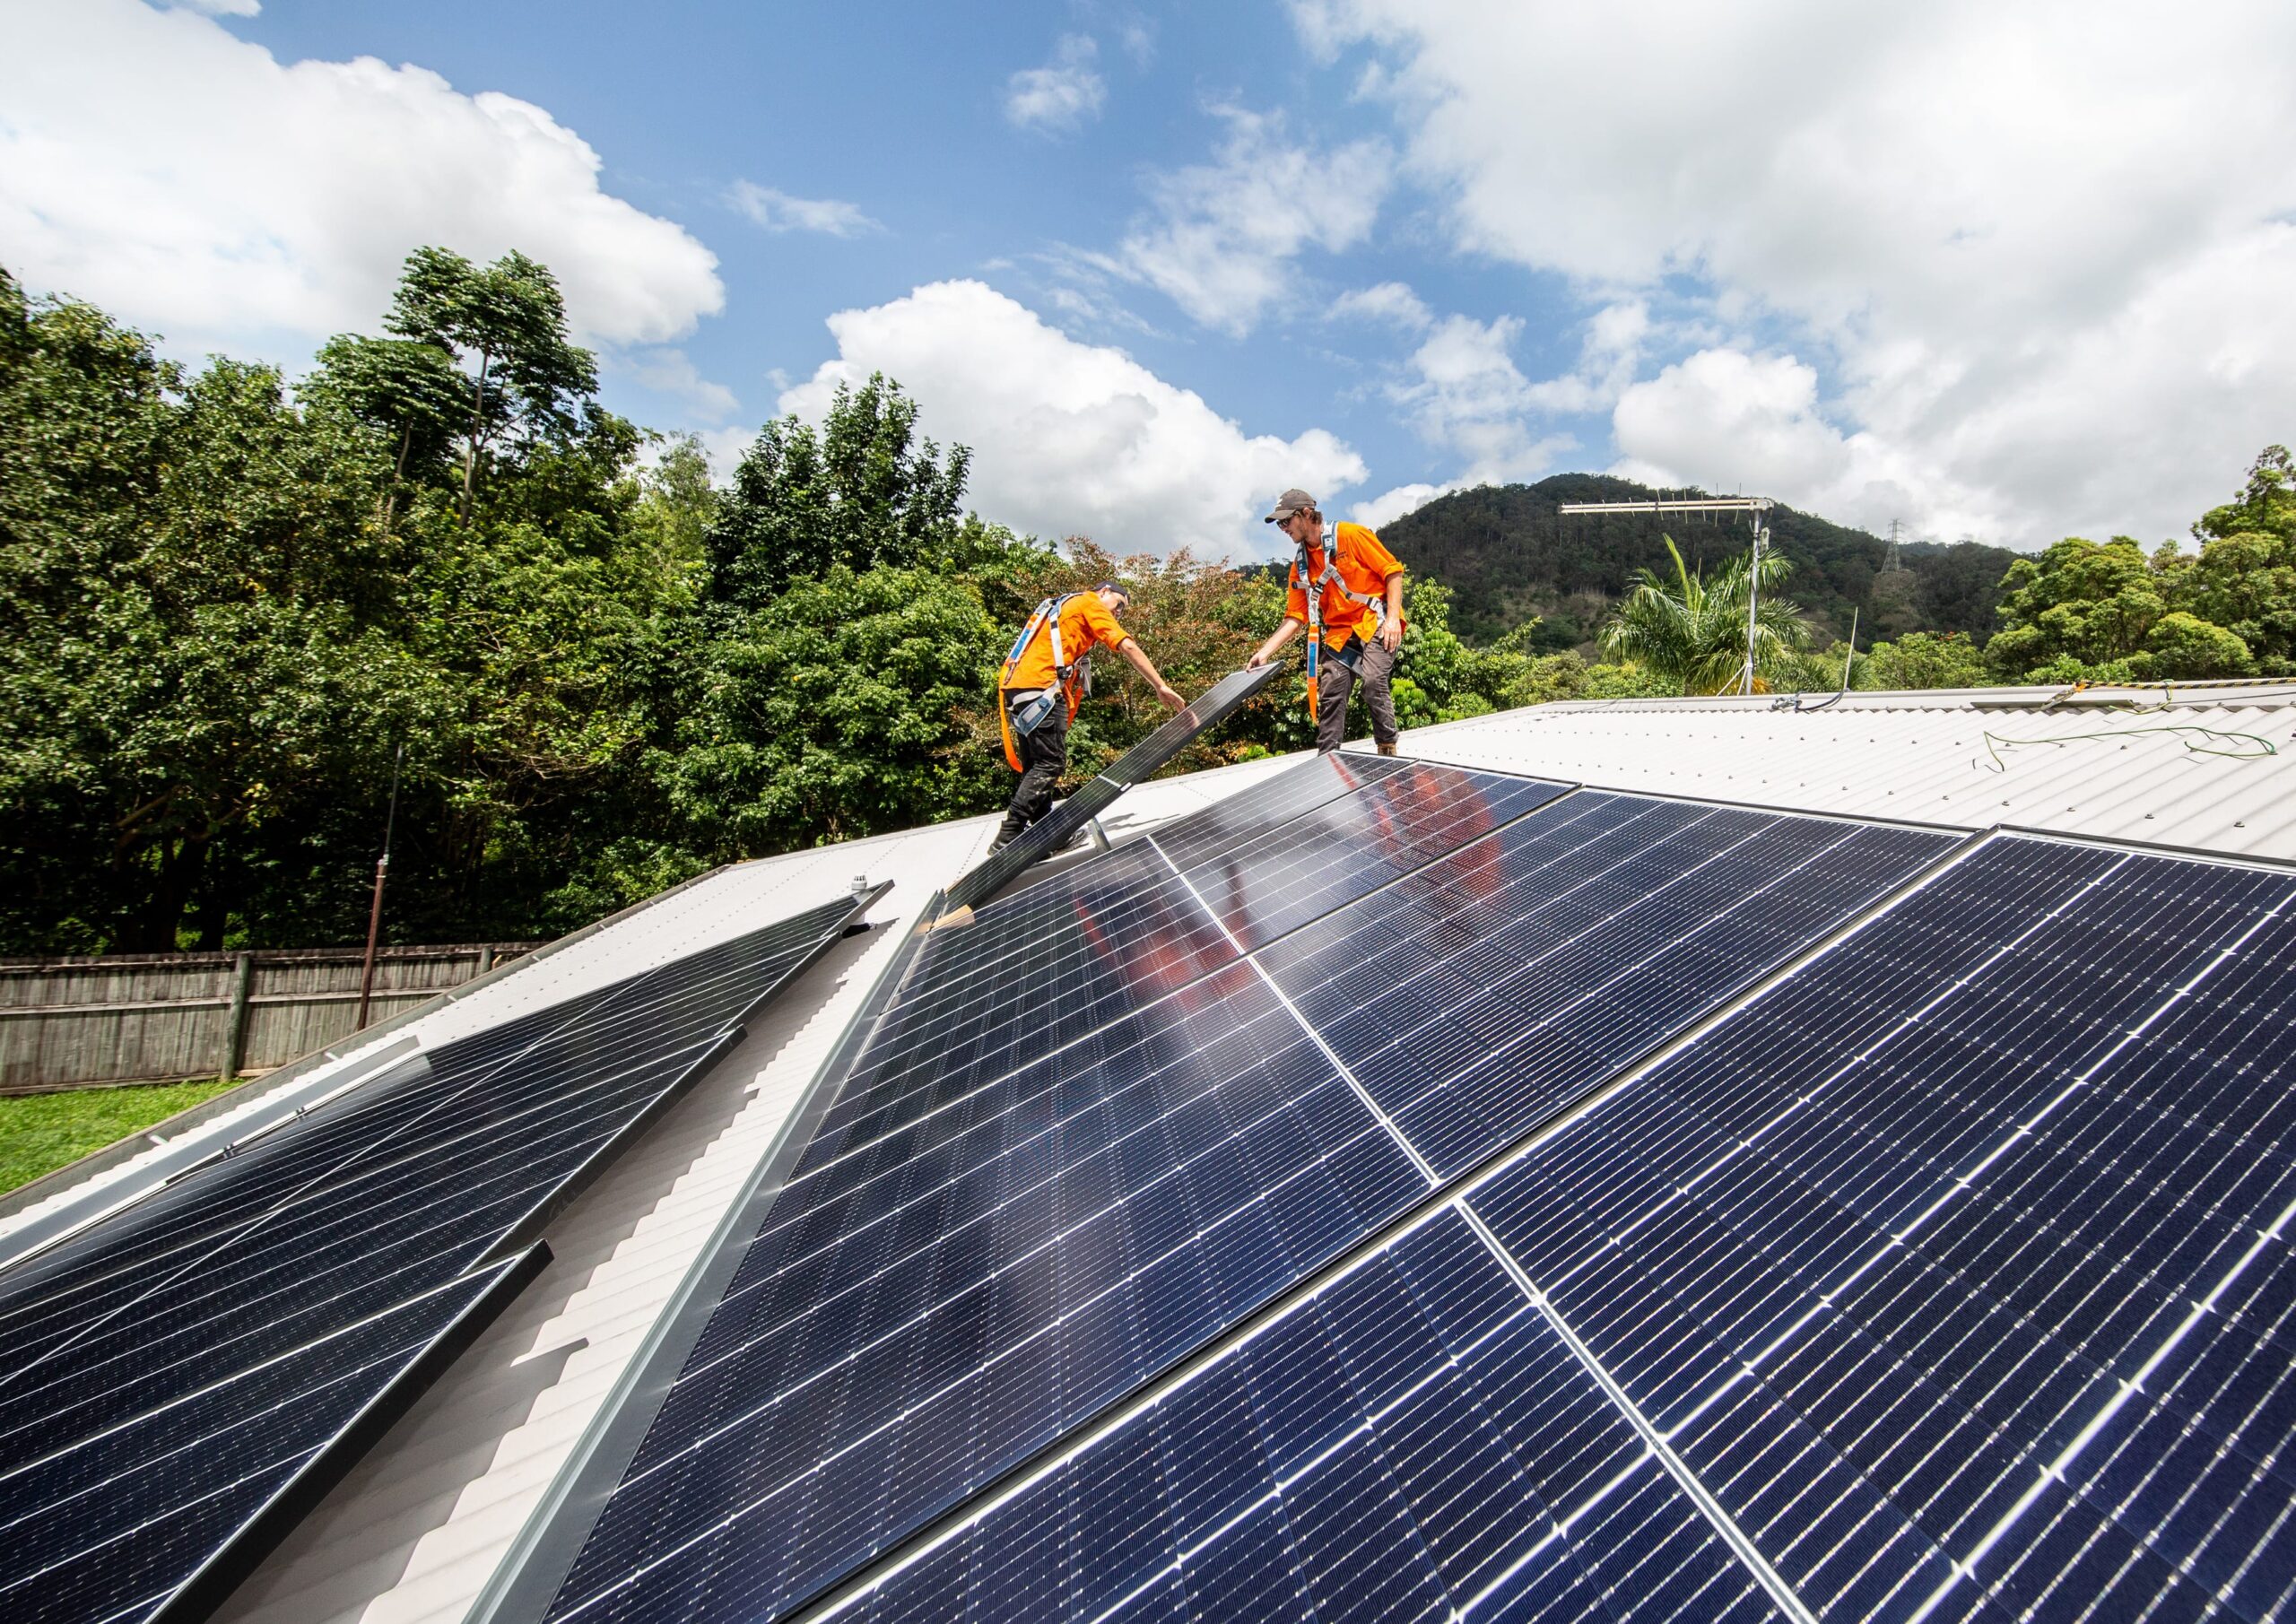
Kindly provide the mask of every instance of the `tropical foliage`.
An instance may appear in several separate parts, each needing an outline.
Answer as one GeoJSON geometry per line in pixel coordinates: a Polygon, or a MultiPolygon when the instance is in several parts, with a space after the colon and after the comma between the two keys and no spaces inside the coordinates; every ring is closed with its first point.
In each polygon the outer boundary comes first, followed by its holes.
{"type": "Polygon", "coordinates": [[[1713,694],[1735,690],[1744,678],[1751,634],[1756,689],[1766,692],[1782,674],[1801,674],[1793,659],[1809,642],[1809,630],[1798,609],[1779,593],[1792,569],[1791,560],[1775,551],[1764,553],[1754,570],[1744,555],[1725,560],[1710,583],[1686,564],[1671,536],[1665,543],[1674,569],[1671,581],[1646,569],[1638,571],[1625,601],[1598,635],[1603,651],[1616,660],[1632,664],[1686,694],[1713,694]]]}
{"type": "MultiPolygon", "coordinates": [[[[970,453],[923,438],[918,404],[885,378],[840,392],[819,422],[770,422],[721,489],[695,441],[652,435],[598,404],[596,360],[572,341],[550,271],[515,253],[486,265],[430,248],[414,252],[378,331],[331,339],[300,378],[222,357],[186,369],[87,304],[30,297],[0,276],[0,952],[306,944],[357,938],[395,768],[404,773],[387,930],[397,941],[543,936],[573,927],[720,862],[995,808],[1008,792],[992,700],[993,674],[1013,630],[1039,598],[1120,576],[1134,593],[1126,622],[1183,690],[1199,691],[1278,623],[1281,570],[1021,537],[966,507],[970,453]]],[[[2296,675],[2296,468],[2277,447],[2258,458],[2240,492],[2195,525],[2197,552],[2073,539],[2004,568],[1982,547],[1906,552],[1918,569],[1878,569],[1880,543],[1796,517],[1826,593],[1797,599],[1792,541],[1764,560],[1757,672],[1775,691],[1831,690],[1848,652],[1812,633],[1854,592],[1883,638],[1850,663],[1857,687],[2296,675]],[[1940,616],[1989,617],[1997,596],[2002,627],[1991,641],[1940,616]]],[[[1395,691],[1412,726],[1525,704],[1713,691],[1732,685],[1744,649],[1746,560],[1664,548],[1667,566],[1494,620],[1494,591],[1419,566],[1407,521],[1387,533],[1413,567],[1395,691]]],[[[1152,729],[1162,714],[1127,667],[1108,659],[1072,736],[1072,775],[1086,776],[1152,729]]],[[[1179,761],[1187,769],[1309,743],[1302,686],[1291,680],[1179,761]]]]}

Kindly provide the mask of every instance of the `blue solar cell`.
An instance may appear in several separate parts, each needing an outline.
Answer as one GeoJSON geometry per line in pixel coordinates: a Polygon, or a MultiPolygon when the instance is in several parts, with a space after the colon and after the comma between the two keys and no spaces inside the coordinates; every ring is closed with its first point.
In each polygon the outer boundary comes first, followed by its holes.
{"type": "Polygon", "coordinates": [[[882,1623],[964,1616],[1017,1620],[1298,1617],[1304,1619],[1753,1620],[1776,1616],[1767,1598],[1487,1249],[1453,1212],[1440,1211],[1088,1445],[1054,1461],[1004,1502],[974,1515],[866,1591],[840,1598],[843,1607],[882,1623]]]}
{"type": "Polygon", "coordinates": [[[2296,1475],[2283,1463],[2296,1428],[2296,1281],[2281,1229],[2296,1213],[2285,1071],[2296,1051],[2296,881],[2282,874],[2038,841],[2005,839],[1983,849],[1514,1165],[1474,1202],[1542,1290],[1816,1615],[1866,1618],[2272,1616],[2296,1591],[2296,1475]]]}
{"type": "Polygon", "coordinates": [[[1718,1006],[1943,855],[1954,838],[1935,831],[1773,814],[1584,791],[1513,822],[1270,949],[1261,960],[1309,1020],[1438,1170],[1453,1174],[1480,1160],[1668,1037],[1718,1006]]]}

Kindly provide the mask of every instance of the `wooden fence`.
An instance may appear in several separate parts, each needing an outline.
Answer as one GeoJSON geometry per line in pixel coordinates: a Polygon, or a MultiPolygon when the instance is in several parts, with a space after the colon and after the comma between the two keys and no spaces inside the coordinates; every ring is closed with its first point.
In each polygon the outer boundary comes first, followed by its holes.
{"type": "MultiPolygon", "coordinates": [[[[356,1026],[362,959],[359,949],[0,960],[0,1094],[261,1072],[349,1037],[356,1026]]],[[[381,1021],[534,949],[532,942],[385,949],[378,955],[369,1024],[381,1021]]]]}

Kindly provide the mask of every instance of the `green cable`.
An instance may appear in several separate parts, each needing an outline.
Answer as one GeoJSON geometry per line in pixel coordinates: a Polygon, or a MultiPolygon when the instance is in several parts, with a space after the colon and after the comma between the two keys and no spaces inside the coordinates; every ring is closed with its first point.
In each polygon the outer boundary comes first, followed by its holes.
{"type": "Polygon", "coordinates": [[[2112,729],[2046,738],[2011,739],[1987,731],[1981,735],[1992,758],[1994,771],[2006,772],[2006,764],[2000,754],[2002,749],[2037,745],[2056,745],[2082,741],[2123,738],[2151,734],[2191,734],[2208,741],[2244,741],[2248,743],[2222,749],[2186,737],[2183,743],[2189,752],[2239,760],[2262,760],[2277,754],[2277,745],[2262,734],[2234,730],[2218,730],[2192,724],[2123,729],[2112,729]]]}

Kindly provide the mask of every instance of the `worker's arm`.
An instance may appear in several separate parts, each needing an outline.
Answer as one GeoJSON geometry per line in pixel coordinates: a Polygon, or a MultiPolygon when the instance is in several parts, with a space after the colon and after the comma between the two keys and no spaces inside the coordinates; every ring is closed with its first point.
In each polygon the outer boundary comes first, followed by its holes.
{"type": "Polygon", "coordinates": [[[1404,635],[1403,604],[1405,574],[1399,569],[1385,577],[1385,616],[1378,637],[1382,646],[1392,653],[1398,648],[1404,635]]]}
{"type": "Polygon", "coordinates": [[[1287,616],[1274,631],[1249,658],[1246,669],[1253,669],[1266,664],[1302,628],[1305,622],[1287,616]]]}
{"type": "Polygon", "coordinates": [[[1127,636],[1118,647],[1118,652],[1153,688],[1160,701],[1171,709],[1178,710],[1184,708],[1187,702],[1184,697],[1163,680],[1152,662],[1135,639],[1127,636]]]}

